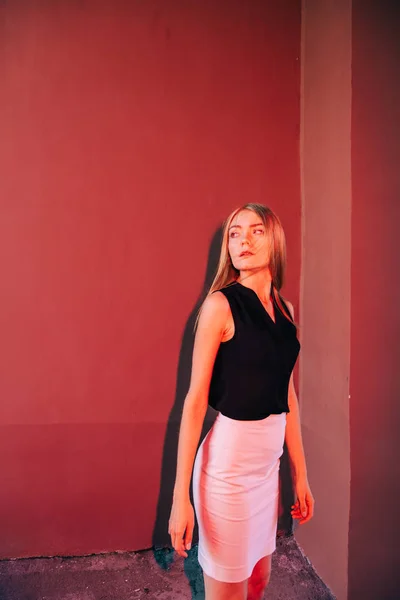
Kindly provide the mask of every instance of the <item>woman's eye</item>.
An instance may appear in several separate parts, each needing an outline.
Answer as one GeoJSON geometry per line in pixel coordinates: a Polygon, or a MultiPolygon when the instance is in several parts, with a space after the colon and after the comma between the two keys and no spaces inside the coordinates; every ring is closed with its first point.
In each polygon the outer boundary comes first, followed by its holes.
{"type": "Polygon", "coordinates": [[[230,233],[230,238],[236,237],[238,234],[238,233],[234,231],[230,233]]]}
{"type": "Polygon", "coordinates": [[[264,232],[264,230],[262,229],[255,229],[254,232],[257,233],[255,232],[263,234],[264,232]]]}

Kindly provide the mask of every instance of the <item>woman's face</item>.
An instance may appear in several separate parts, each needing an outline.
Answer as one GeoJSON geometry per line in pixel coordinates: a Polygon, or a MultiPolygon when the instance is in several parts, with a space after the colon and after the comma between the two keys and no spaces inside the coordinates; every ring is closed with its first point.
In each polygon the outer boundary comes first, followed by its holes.
{"type": "Polygon", "coordinates": [[[269,245],[266,233],[266,229],[261,219],[256,213],[247,209],[239,212],[233,219],[228,230],[228,247],[233,266],[240,271],[253,270],[257,270],[268,267],[269,261],[269,245]]]}

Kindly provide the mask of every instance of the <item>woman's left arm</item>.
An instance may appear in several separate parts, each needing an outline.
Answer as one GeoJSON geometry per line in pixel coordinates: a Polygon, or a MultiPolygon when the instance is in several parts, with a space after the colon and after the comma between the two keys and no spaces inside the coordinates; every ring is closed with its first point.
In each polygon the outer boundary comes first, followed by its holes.
{"type": "MultiPolygon", "coordinates": [[[[293,372],[290,378],[288,393],[289,414],[287,412],[285,440],[288,450],[294,476],[295,491],[297,498],[295,504],[291,508],[292,517],[299,520],[299,524],[303,524],[310,520],[313,516],[315,502],[308,481],[306,464],[301,432],[300,415],[298,400],[294,385],[293,372]]],[[[294,320],[294,314],[293,307],[288,301],[286,303],[294,320]]]]}

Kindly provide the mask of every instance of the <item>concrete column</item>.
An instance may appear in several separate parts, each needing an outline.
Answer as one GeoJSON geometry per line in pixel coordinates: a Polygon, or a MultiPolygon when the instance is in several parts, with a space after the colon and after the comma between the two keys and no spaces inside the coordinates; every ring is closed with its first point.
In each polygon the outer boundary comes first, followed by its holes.
{"type": "Polygon", "coordinates": [[[307,459],[309,479],[316,501],[316,517],[308,524],[297,528],[296,537],[319,574],[340,600],[347,599],[348,541],[350,490],[349,403],[350,343],[351,169],[351,0],[302,0],[301,155],[302,215],[301,335],[302,351],[299,386],[303,437],[307,459]]]}

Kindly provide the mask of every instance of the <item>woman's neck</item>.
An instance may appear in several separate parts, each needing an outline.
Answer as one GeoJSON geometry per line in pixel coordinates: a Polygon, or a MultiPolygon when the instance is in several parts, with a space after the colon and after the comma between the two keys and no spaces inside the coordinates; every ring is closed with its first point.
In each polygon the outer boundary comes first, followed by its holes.
{"type": "Polygon", "coordinates": [[[270,300],[272,292],[272,280],[269,270],[266,274],[265,269],[263,272],[253,273],[241,272],[238,278],[239,283],[247,287],[252,289],[258,296],[262,302],[268,304],[270,300]]]}

